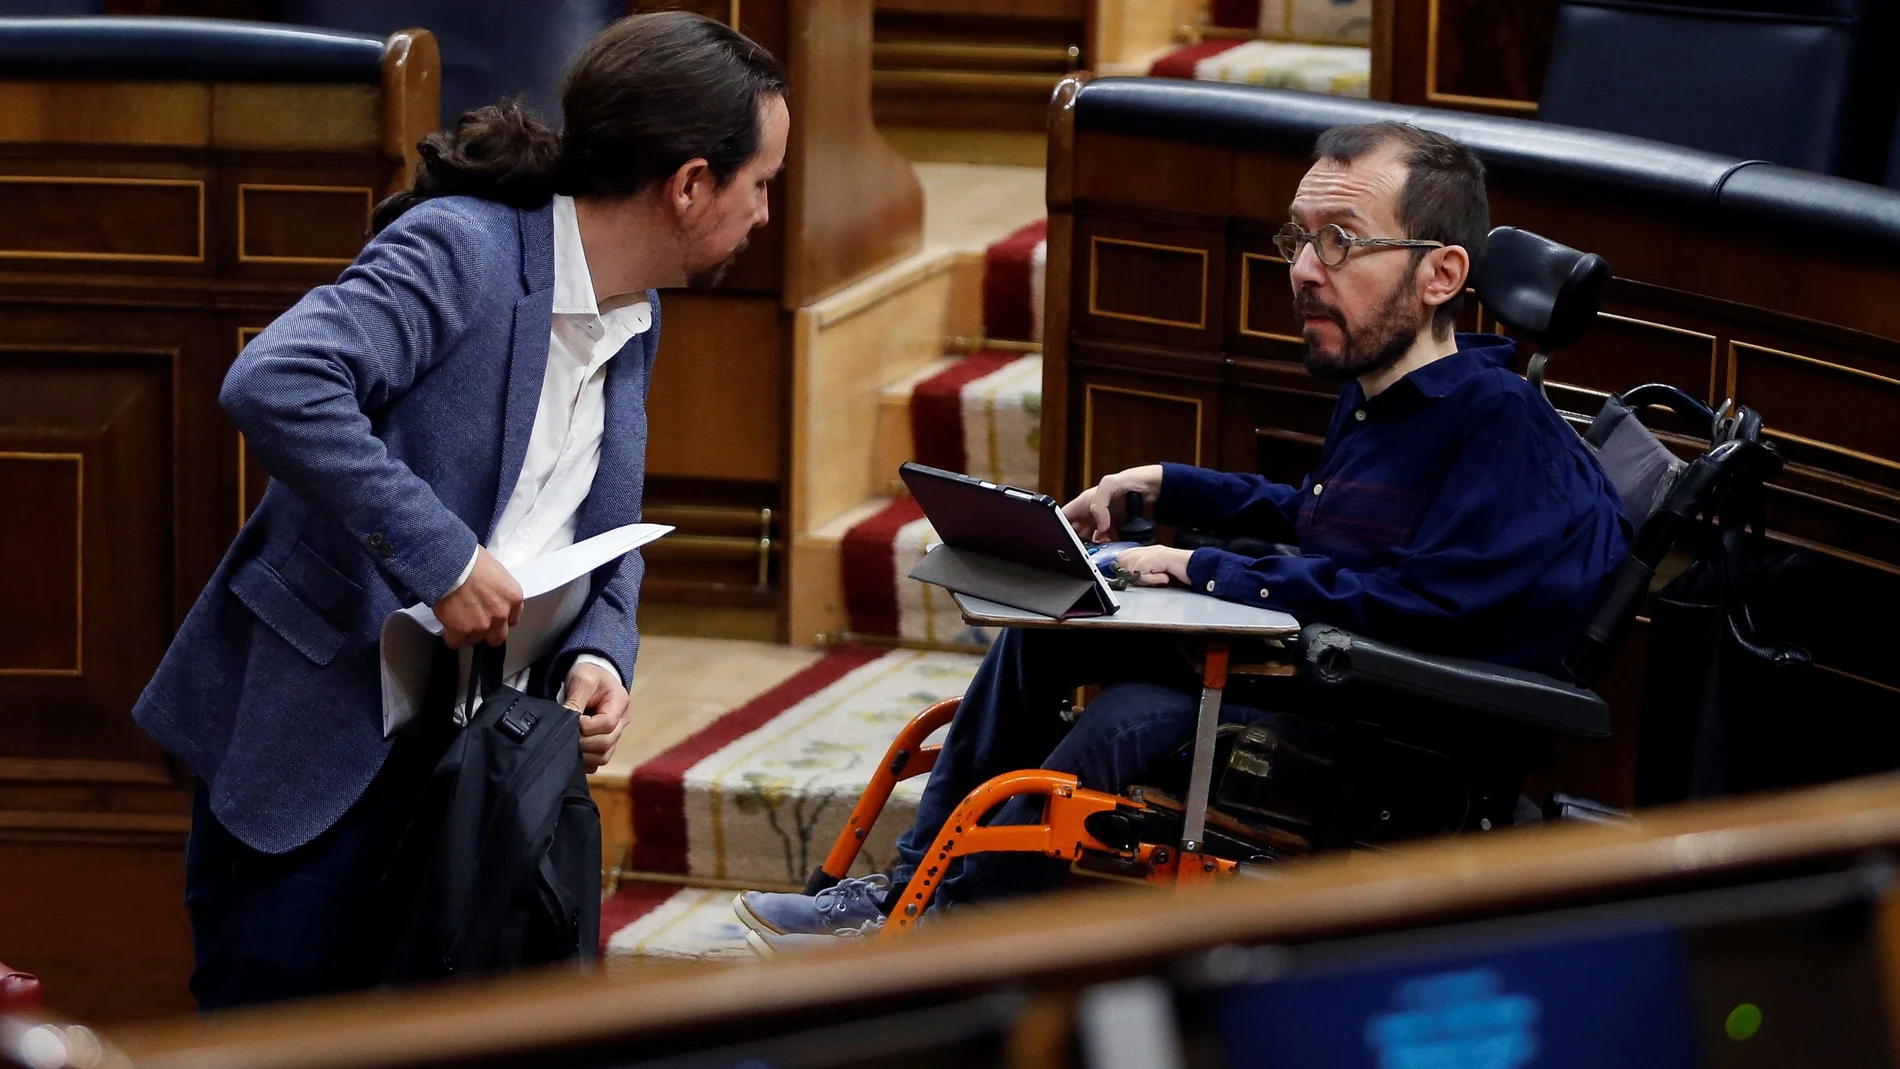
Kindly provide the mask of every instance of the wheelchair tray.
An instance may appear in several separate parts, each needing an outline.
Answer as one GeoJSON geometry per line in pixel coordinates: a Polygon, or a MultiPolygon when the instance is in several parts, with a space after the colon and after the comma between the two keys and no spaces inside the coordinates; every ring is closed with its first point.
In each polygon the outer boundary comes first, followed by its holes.
{"type": "Polygon", "coordinates": [[[1179,588],[1131,588],[1118,592],[1122,607],[1115,615],[1058,619],[996,603],[978,597],[952,592],[965,621],[973,625],[997,627],[1053,627],[1277,638],[1295,636],[1301,628],[1297,619],[1285,613],[1231,602],[1179,588]]]}

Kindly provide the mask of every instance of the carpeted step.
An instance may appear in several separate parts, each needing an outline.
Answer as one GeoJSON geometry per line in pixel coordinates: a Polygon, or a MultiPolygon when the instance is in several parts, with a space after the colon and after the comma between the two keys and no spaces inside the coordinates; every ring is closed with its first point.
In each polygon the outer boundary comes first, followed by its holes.
{"type": "Polygon", "coordinates": [[[1368,96],[1370,73],[1370,0],[1213,0],[1209,13],[1211,26],[1230,30],[1247,28],[1257,36],[1250,40],[1222,34],[1179,47],[1156,60],[1150,69],[1151,76],[1243,83],[1360,98],[1368,96]]]}
{"type": "Polygon", "coordinates": [[[609,971],[617,965],[675,963],[711,960],[752,962],[759,960],[746,943],[744,927],[738,922],[731,907],[736,890],[680,886],[676,884],[627,880],[602,904],[601,955],[609,971]]]}
{"type": "Polygon", "coordinates": [[[1047,220],[1043,219],[1027,225],[986,248],[983,283],[983,304],[985,333],[988,338],[1032,342],[1041,341],[1047,250],[1047,220]]]}
{"type": "MultiPolygon", "coordinates": [[[[802,885],[823,857],[894,737],[911,718],[936,701],[963,693],[980,660],[969,654],[842,647],[636,769],[629,778],[634,838],[631,869],[743,886],[802,885]]],[[[856,873],[885,870],[892,859],[895,840],[912,819],[923,780],[900,784],[861,853],[856,873]]]]}
{"type": "Polygon", "coordinates": [[[987,630],[966,625],[947,591],[909,579],[908,574],[938,537],[913,499],[902,496],[847,532],[840,551],[845,600],[851,631],[862,635],[891,637],[924,644],[987,645],[993,635],[987,630]]]}
{"type": "MultiPolygon", "coordinates": [[[[1006,484],[1034,487],[1038,477],[1041,406],[1041,356],[981,350],[914,384],[910,403],[912,455],[921,463],[1006,484]]],[[[987,643],[988,633],[964,624],[947,594],[906,577],[937,536],[913,501],[902,497],[847,531],[840,548],[845,600],[853,632],[932,643],[987,643]]]]}

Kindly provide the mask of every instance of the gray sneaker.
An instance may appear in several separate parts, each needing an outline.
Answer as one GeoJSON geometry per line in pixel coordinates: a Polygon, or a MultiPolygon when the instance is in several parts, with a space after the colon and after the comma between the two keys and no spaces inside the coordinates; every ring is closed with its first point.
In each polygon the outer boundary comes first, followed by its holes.
{"type": "Polygon", "coordinates": [[[760,958],[770,959],[783,954],[848,945],[863,946],[881,930],[884,920],[881,916],[875,920],[866,920],[860,927],[838,929],[828,934],[773,934],[750,929],[746,934],[747,943],[760,958]]]}
{"type": "Polygon", "coordinates": [[[842,929],[857,929],[871,921],[881,925],[884,918],[879,906],[891,886],[890,878],[879,873],[860,878],[847,878],[815,895],[745,891],[734,897],[733,910],[738,919],[754,932],[767,936],[810,935],[828,936],[842,929]]]}

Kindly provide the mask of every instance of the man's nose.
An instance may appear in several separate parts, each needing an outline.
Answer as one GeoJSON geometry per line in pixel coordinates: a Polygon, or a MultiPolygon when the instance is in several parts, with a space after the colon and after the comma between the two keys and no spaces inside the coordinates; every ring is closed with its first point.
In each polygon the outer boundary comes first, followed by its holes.
{"type": "Polygon", "coordinates": [[[1326,281],[1325,270],[1312,243],[1304,243],[1290,266],[1289,272],[1291,281],[1296,292],[1305,284],[1320,285],[1326,281]]]}

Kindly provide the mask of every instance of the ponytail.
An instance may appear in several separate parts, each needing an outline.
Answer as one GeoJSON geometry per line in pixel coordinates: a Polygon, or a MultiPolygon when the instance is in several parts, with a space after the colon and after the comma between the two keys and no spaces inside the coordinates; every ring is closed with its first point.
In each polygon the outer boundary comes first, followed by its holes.
{"type": "Polygon", "coordinates": [[[434,197],[460,195],[480,197],[521,209],[539,208],[553,198],[559,154],[559,136],[512,99],[464,113],[454,129],[429,133],[417,146],[420,157],[411,188],[394,194],[377,205],[372,214],[371,231],[378,234],[411,206],[434,197]]]}
{"type": "Polygon", "coordinates": [[[684,11],[658,11],[624,17],[595,36],[575,59],[562,96],[565,130],[558,135],[511,100],[465,113],[454,130],[433,133],[421,141],[413,188],[385,199],[372,213],[372,232],[379,232],[415,203],[437,196],[478,196],[522,209],[540,208],[556,193],[607,198],[634,195],[695,159],[705,159],[716,183],[722,188],[759,149],[761,101],[786,94],[784,71],[768,52],[726,24],[684,11]]]}

